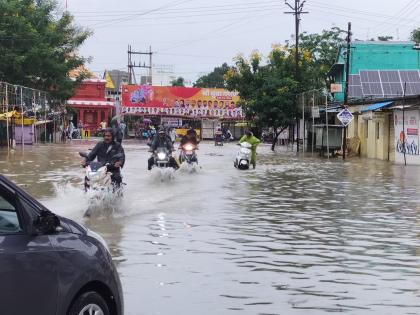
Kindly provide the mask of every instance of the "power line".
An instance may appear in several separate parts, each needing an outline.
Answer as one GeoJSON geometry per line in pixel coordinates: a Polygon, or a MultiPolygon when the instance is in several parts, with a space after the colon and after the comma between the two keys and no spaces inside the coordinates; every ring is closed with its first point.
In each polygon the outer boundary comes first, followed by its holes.
{"type": "MultiPolygon", "coordinates": [[[[104,25],[109,25],[110,22],[111,24],[111,25],[115,22],[119,22],[128,20],[142,16],[159,11],[170,7],[179,5],[185,3],[193,1],[194,0],[176,0],[167,4],[144,12],[140,14],[133,14],[123,18],[113,19],[112,19],[106,24],[104,25]]],[[[98,26],[102,23],[97,24],[99,25],[92,25],[94,26],[98,26]]]]}
{"type": "MultiPolygon", "coordinates": [[[[201,12],[204,10],[206,11],[211,10],[211,11],[229,8],[237,9],[242,7],[245,8],[266,5],[273,5],[279,3],[276,1],[268,1],[264,2],[253,2],[232,4],[205,6],[186,7],[160,10],[158,14],[162,14],[174,12],[184,12],[193,11],[191,12],[197,11],[201,12]]],[[[128,16],[136,14],[143,14],[148,11],[90,11],[86,11],[87,14],[92,14],[92,16],[110,16],[121,15],[128,16]]],[[[75,11],[72,13],[77,16],[81,12],[75,11]]]]}

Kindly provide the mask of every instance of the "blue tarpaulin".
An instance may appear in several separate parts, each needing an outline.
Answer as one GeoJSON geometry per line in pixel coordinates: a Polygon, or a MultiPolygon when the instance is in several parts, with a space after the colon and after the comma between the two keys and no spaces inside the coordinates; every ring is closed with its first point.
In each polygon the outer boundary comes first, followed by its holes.
{"type": "Polygon", "coordinates": [[[362,114],[364,112],[373,111],[387,107],[394,103],[394,101],[387,101],[389,102],[384,102],[372,104],[361,110],[362,114]]]}

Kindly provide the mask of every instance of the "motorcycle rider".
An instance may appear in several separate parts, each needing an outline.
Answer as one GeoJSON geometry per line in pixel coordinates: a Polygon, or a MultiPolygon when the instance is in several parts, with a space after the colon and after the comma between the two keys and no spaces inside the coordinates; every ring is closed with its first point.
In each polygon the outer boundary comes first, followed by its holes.
{"type": "Polygon", "coordinates": [[[197,135],[196,131],[192,128],[191,128],[187,131],[186,135],[183,136],[180,143],[180,148],[182,148],[185,144],[190,143],[195,147],[199,146],[198,145],[197,135]]]}
{"type": "MultiPolygon", "coordinates": [[[[175,169],[178,169],[179,167],[176,161],[172,155],[172,153],[174,150],[172,142],[170,138],[166,133],[163,127],[159,128],[158,132],[153,139],[153,140],[150,146],[150,152],[154,152],[159,148],[165,148],[168,150],[169,158],[169,166],[175,169]]],[[[148,170],[151,170],[154,164],[154,156],[152,155],[148,160],[148,170]]]]}
{"type": "Polygon", "coordinates": [[[256,151],[257,147],[260,143],[260,140],[256,137],[253,134],[250,130],[247,130],[244,136],[240,139],[239,143],[247,142],[248,143],[252,145],[251,152],[252,152],[251,157],[251,165],[252,163],[254,170],[256,167],[256,151]]]}
{"type": "Polygon", "coordinates": [[[96,146],[92,149],[88,155],[87,159],[83,160],[81,163],[83,167],[87,166],[89,162],[94,161],[96,157],[99,163],[108,164],[108,171],[112,173],[111,178],[112,182],[114,186],[118,187],[122,184],[122,179],[120,170],[124,166],[125,160],[125,155],[124,150],[121,144],[115,141],[113,132],[112,128],[108,128],[104,130],[103,136],[103,140],[96,144],[96,146]],[[112,157],[118,154],[122,154],[124,156],[117,161],[113,161],[112,157]]]}

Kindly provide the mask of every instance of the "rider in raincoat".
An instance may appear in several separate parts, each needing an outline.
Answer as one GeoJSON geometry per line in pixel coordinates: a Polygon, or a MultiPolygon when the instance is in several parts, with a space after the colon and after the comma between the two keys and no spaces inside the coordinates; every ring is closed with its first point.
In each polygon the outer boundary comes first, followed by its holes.
{"type": "Polygon", "coordinates": [[[254,136],[252,132],[248,130],[244,136],[240,139],[239,143],[247,142],[248,143],[252,145],[251,152],[252,150],[251,161],[251,165],[252,163],[254,170],[256,166],[256,151],[257,147],[260,143],[260,140],[254,136]]]}

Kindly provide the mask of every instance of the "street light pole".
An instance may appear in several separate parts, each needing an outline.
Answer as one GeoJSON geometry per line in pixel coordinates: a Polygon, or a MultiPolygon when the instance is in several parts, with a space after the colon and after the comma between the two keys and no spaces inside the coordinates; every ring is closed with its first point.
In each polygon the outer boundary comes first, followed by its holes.
{"type": "MultiPolygon", "coordinates": [[[[350,64],[351,44],[351,34],[352,36],[351,29],[351,22],[349,22],[348,25],[347,43],[346,68],[345,88],[344,101],[344,105],[348,107],[349,87],[350,64]]],[[[347,126],[344,127],[343,143],[342,148],[343,146],[343,160],[347,159],[346,158],[346,153],[347,145],[346,141],[347,137],[347,126]]]]}
{"type": "MultiPolygon", "coordinates": [[[[299,0],[294,0],[294,5],[289,4],[287,0],[285,0],[285,4],[293,11],[285,12],[283,13],[288,14],[293,14],[295,18],[295,78],[296,82],[300,83],[299,60],[299,30],[300,26],[301,14],[306,14],[310,12],[303,11],[303,7],[306,1],[306,0],[303,1],[299,0]]],[[[295,103],[296,101],[297,117],[296,115],[297,137],[297,152],[301,151],[299,150],[299,125],[298,104],[298,100],[296,97],[295,103]]]]}

